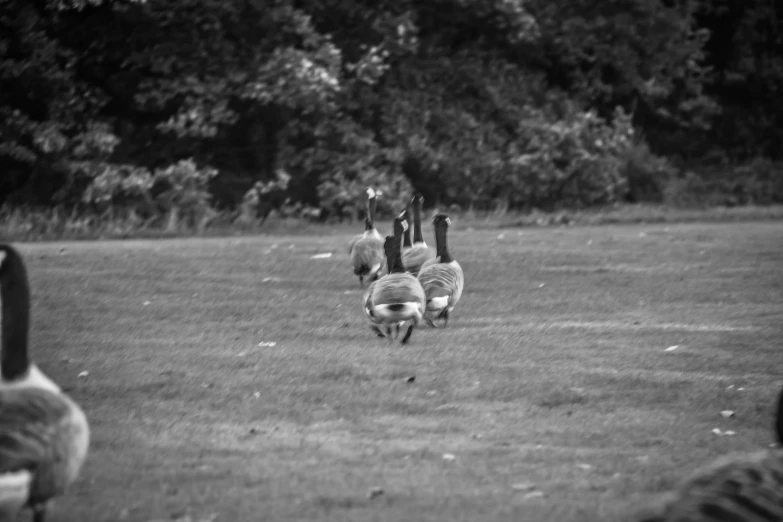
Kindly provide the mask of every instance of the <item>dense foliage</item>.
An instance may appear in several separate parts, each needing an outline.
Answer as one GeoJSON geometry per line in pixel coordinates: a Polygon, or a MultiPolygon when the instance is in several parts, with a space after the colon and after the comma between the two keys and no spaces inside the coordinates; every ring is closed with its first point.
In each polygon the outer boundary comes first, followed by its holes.
{"type": "Polygon", "coordinates": [[[780,161],[783,109],[777,98],[783,87],[783,5],[773,0],[433,0],[429,2],[363,0],[0,0],[0,195],[6,203],[65,208],[79,212],[130,212],[144,220],[173,223],[183,219],[202,227],[215,209],[234,209],[239,222],[263,218],[272,210],[315,217],[357,216],[364,186],[381,189],[380,212],[398,210],[415,186],[431,202],[464,206],[530,208],[581,207],[624,200],[662,199],[692,187],[730,186],[734,203],[783,201],[780,161]]]}

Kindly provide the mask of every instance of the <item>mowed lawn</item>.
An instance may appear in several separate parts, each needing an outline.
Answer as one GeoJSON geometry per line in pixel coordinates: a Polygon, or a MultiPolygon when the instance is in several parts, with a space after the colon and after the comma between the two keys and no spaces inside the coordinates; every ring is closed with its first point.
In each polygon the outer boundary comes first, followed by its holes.
{"type": "Polygon", "coordinates": [[[622,514],[669,487],[690,470],[730,451],[765,448],[772,442],[771,423],[776,395],[783,380],[783,223],[768,223],[486,230],[467,230],[456,220],[450,231],[451,250],[466,272],[466,289],[447,329],[417,328],[408,346],[376,338],[363,321],[360,290],[344,250],[353,229],[309,235],[184,240],[18,244],[27,261],[33,288],[33,355],[42,368],[84,407],[93,428],[91,453],[78,484],[54,506],[52,521],[137,521],[185,519],[196,521],[501,521],[558,522],[626,520],[622,514]],[[712,429],[733,430],[734,436],[717,436],[712,429]],[[721,417],[722,409],[737,412],[732,418],[721,417]],[[326,260],[312,255],[333,252],[326,260]]]}

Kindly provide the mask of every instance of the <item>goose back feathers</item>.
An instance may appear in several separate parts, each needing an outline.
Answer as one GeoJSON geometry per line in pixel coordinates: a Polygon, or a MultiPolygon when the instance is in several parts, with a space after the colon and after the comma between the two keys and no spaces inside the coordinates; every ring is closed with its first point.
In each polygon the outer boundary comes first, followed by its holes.
{"type": "Polygon", "coordinates": [[[666,496],[654,515],[636,519],[642,522],[770,522],[783,520],[783,446],[783,392],[779,392],[775,425],[778,447],[749,454],[729,455],[696,472],[675,491],[666,496]]]}

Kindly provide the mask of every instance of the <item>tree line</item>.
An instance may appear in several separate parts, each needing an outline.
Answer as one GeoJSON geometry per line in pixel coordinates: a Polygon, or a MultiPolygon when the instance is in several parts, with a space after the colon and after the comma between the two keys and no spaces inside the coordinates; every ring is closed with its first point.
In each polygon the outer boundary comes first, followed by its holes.
{"type": "Polygon", "coordinates": [[[0,197],[5,206],[61,208],[78,213],[131,212],[146,220],[197,220],[223,209],[251,222],[274,208],[283,213],[324,219],[357,216],[365,186],[381,189],[380,213],[397,209],[417,189],[431,203],[479,208],[547,209],[599,205],[627,200],[734,204],[783,202],[783,103],[783,2],[769,0],[347,0],[0,0],[0,197]]]}

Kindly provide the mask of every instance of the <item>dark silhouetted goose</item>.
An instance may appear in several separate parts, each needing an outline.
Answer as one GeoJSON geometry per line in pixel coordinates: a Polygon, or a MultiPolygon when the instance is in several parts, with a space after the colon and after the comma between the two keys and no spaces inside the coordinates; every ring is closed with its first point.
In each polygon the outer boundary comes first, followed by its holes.
{"type": "MultiPolygon", "coordinates": [[[[417,278],[405,272],[401,259],[402,233],[386,237],[384,248],[390,273],[373,283],[373,288],[365,300],[365,312],[368,316],[372,315],[373,319],[379,330],[384,327],[391,341],[399,334],[401,326],[407,322],[409,326],[405,335],[401,341],[402,345],[408,342],[414,329],[421,321],[425,310],[425,298],[424,291],[417,278]],[[395,331],[393,336],[393,327],[395,331]]],[[[399,230],[398,223],[402,225],[403,229],[408,225],[398,216],[395,220],[395,229],[399,230]]]]}
{"type": "Polygon", "coordinates": [[[77,404],[72,400],[30,360],[28,349],[30,302],[29,284],[23,260],[17,251],[9,245],[0,244],[0,294],[2,301],[2,346],[0,364],[0,520],[12,519],[24,506],[32,509],[34,522],[45,522],[47,502],[64,492],[77,477],[87,454],[89,445],[89,429],[86,417],[77,404]]]}
{"type": "Polygon", "coordinates": [[[653,515],[639,518],[642,522],[783,522],[783,442],[783,391],[778,396],[775,424],[777,447],[748,454],[729,455],[696,472],[676,490],[668,495],[653,515]]]}
{"type": "Polygon", "coordinates": [[[372,281],[379,277],[384,266],[385,258],[383,247],[383,241],[375,226],[375,218],[377,193],[371,188],[367,188],[368,201],[367,216],[365,220],[365,231],[360,235],[353,237],[349,244],[349,253],[354,272],[359,278],[360,286],[363,287],[365,277],[372,281]]]}
{"type": "Polygon", "coordinates": [[[426,295],[426,308],[425,321],[433,327],[435,319],[443,319],[446,327],[450,315],[462,295],[464,284],[464,276],[460,264],[451,256],[448,246],[447,232],[451,222],[448,216],[444,214],[438,214],[433,219],[436,242],[436,253],[435,257],[425,262],[422,266],[418,276],[426,295]]]}
{"type": "Polygon", "coordinates": [[[428,260],[433,258],[435,254],[427,245],[423,238],[421,224],[421,216],[423,204],[423,196],[416,194],[412,200],[413,214],[413,242],[409,249],[403,249],[403,263],[405,270],[417,276],[423,264],[428,260]]]}

